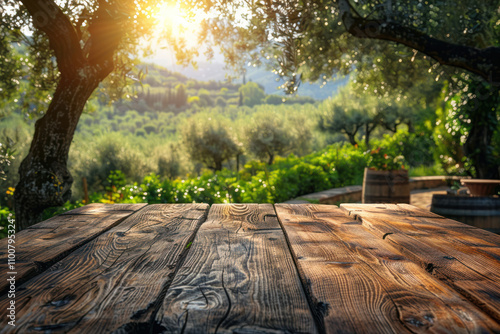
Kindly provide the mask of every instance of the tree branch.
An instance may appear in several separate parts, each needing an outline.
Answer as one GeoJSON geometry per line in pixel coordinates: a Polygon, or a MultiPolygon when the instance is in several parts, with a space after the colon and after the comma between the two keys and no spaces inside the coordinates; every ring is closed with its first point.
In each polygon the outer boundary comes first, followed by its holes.
{"type": "Polygon", "coordinates": [[[110,5],[105,1],[99,1],[99,7],[93,16],[89,28],[90,36],[84,48],[86,53],[88,52],[88,59],[89,63],[99,70],[99,75],[104,78],[113,70],[114,66],[113,57],[118,48],[124,33],[120,23],[123,13],[118,12],[117,8],[110,5]]]}
{"type": "Polygon", "coordinates": [[[50,46],[55,53],[59,70],[62,75],[73,74],[86,63],[80,48],[78,34],[69,19],[55,3],[53,0],[20,0],[27,9],[33,20],[34,27],[45,33],[49,40],[50,46]]]}
{"type": "Polygon", "coordinates": [[[461,45],[451,43],[437,39],[413,29],[394,22],[388,22],[380,20],[371,20],[353,16],[353,9],[348,0],[339,0],[338,4],[342,21],[347,31],[356,37],[392,41],[412,48],[422,52],[443,65],[447,65],[467,70],[480,76],[485,80],[491,83],[500,84],[500,47],[490,47],[482,49],[461,45]]]}

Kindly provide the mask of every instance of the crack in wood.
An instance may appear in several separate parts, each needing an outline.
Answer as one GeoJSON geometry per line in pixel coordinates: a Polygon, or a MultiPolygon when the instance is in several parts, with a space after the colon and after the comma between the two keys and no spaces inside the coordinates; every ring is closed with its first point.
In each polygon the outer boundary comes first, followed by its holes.
{"type": "Polygon", "coordinates": [[[232,306],[232,304],[231,299],[224,282],[224,270],[223,268],[222,275],[222,286],[226,296],[228,300],[228,306],[226,312],[222,318],[220,320],[217,325],[215,329],[214,334],[217,334],[218,330],[221,325],[227,318],[231,310],[232,306]]]}
{"type": "Polygon", "coordinates": [[[181,334],[184,334],[187,326],[189,315],[189,309],[186,309],[185,315],[186,314],[183,325],[181,329],[181,334]]]}
{"type": "Polygon", "coordinates": [[[199,287],[200,291],[205,299],[207,307],[209,306],[209,301],[206,295],[203,291],[201,285],[199,287]]]}
{"type": "Polygon", "coordinates": [[[387,232],[389,233],[385,233],[382,238],[382,239],[386,239],[386,237],[394,233],[392,232],[387,232]]]}
{"type": "Polygon", "coordinates": [[[73,323],[71,322],[69,323],[64,323],[47,325],[39,326],[29,327],[30,330],[43,332],[44,333],[52,333],[53,331],[57,331],[64,330],[68,328],[68,326],[71,326],[72,328],[73,323]]]}
{"type": "Polygon", "coordinates": [[[316,304],[316,309],[319,314],[323,317],[327,316],[329,312],[330,306],[330,304],[326,302],[320,301],[319,300],[316,304]]]}
{"type": "Polygon", "coordinates": [[[272,218],[276,219],[277,217],[277,215],[275,214],[265,214],[263,218],[264,218],[264,222],[266,222],[268,218],[272,218]]]}

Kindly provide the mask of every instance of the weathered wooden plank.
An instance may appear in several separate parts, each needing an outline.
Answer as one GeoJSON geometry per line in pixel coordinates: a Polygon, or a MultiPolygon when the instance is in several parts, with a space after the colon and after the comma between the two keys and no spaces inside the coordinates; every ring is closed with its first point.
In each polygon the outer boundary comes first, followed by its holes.
{"type": "MultiPolygon", "coordinates": [[[[408,217],[418,217],[419,219],[413,220],[416,227],[425,229],[434,233],[446,234],[447,233],[453,233],[455,238],[462,240],[470,240],[474,239],[474,242],[486,241],[493,245],[497,245],[500,241],[500,236],[480,228],[466,224],[431,213],[427,216],[420,213],[423,209],[417,208],[411,205],[405,204],[390,205],[384,204],[382,205],[364,209],[365,214],[370,213],[378,215],[380,214],[384,215],[389,211],[401,216],[408,217]]],[[[342,206],[349,209],[349,204],[347,204],[342,206]]]]}
{"type": "MultiPolygon", "coordinates": [[[[15,240],[16,251],[15,270],[9,270],[7,262],[7,239],[0,240],[0,272],[16,272],[16,278],[17,284],[21,284],[31,277],[43,271],[72,251],[109,229],[118,224],[134,212],[142,208],[147,204],[117,205],[91,204],[84,215],[79,214],[87,207],[82,207],[68,212],[64,215],[56,216],[34,225],[27,229],[16,233],[15,240]]],[[[0,280],[0,294],[5,293],[8,281],[0,280]]]]}
{"type": "MultiPolygon", "coordinates": [[[[116,204],[92,203],[81,207],[80,207],[64,212],[59,215],[77,215],[81,214],[83,215],[99,213],[119,211],[137,211],[137,207],[142,207],[148,204],[147,203],[127,204],[128,203],[116,204]]],[[[37,228],[38,224],[28,227],[30,228],[37,228]]],[[[53,220],[51,218],[45,221],[53,220]]]]}
{"type": "Polygon", "coordinates": [[[343,211],[334,206],[312,205],[296,205],[276,204],[276,210],[296,260],[302,280],[307,283],[308,290],[316,304],[316,310],[322,311],[323,321],[326,333],[348,332],[355,333],[369,333],[453,332],[458,329],[467,332],[492,332],[499,331],[500,327],[497,323],[452,289],[430,275],[422,268],[408,259],[382,239],[378,239],[359,223],[348,217],[338,215],[343,211]],[[322,213],[320,219],[315,213],[330,211],[330,216],[322,213]]]}
{"type": "Polygon", "coordinates": [[[500,323],[500,262],[499,258],[500,237],[486,231],[477,233],[478,228],[468,227],[464,224],[447,219],[411,216],[411,206],[405,206],[402,211],[398,209],[398,205],[370,205],[342,204],[342,208],[358,218],[364,225],[380,238],[398,248],[403,254],[419,264],[429,272],[443,280],[490,315],[500,323]],[[478,237],[487,233],[484,239],[478,237]],[[402,216],[401,212],[410,212],[402,216]],[[393,216],[392,212],[399,212],[393,216]]]}
{"type": "Polygon", "coordinates": [[[447,230],[452,229],[460,233],[456,235],[469,236],[474,236],[479,239],[491,240],[495,243],[498,242],[498,236],[492,233],[479,228],[440,216],[430,212],[425,213],[426,210],[407,204],[363,204],[363,206],[359,206],[359,204],[348,203],[339,205],[347,215],[348,214],[354,218],[356,218],[358,213],[362,213],[365,218],[371,216],[380,216],[391,215],[391,217],[406,218],[419,218],[412,220],[416,222],[431,222],[428,227],[434,227],[436,231],[443,231],[443,227],[447,230]]]}
{"type": "MultiPolygon", "coordinates": [[[[125,220],[121,224],[81,247],[40,275],[30,280],[19,288],[19,292],[16,296],[17,314],[16,333],[64,332],[90,332],[94,333],[123,332],[157,332],[158,328],[151,321],[157,311],[180,262],[187,251],[186,247],[205,218],[208,211],[208,204],[158,204],[148,206],[125,220]]],[[[3,297],[0,301],[0,317],[5,318],[5,314],[7,299],[3,297]]]]}
{"type": "Polygon", "coordinates": [[[196,236],[186,260],[174,279],[156,319],[168,333],[316,333],[316,328],[292,258],[272,205],[213,205],[206,223],[203,224],[196,236]]]}
{"type": "MultiPolygon", "coordinates": [[[[406,204],[391,205],[383,204],[381,205],[372,205],[364,206],[360,209],[351,210],[350,212],[356,214],[360,211],[362,219],[375,219],[388,221],[393,226],[398,228],[406,233],[429,243],[444,252],[448,252],[459,261],[465,263],[474,270],[490,278],[494,281],[500,282],[500,236],[487,231],[452,220],[443,218],[423,217],[418,216],[418,213],[412,213],[412,209],[416,208],[406,204]],[[407,212],[407,216],[401,213],[407,212]]],[[[348,204],[341,206],[346,210],[354,207],[348,204]]]]}

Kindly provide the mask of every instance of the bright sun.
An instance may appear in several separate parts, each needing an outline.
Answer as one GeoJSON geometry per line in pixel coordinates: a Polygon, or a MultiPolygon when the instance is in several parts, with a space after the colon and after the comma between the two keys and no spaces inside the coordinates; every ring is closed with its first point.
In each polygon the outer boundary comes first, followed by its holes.
{"type": "Polygon", "coordinates": [[[199,23],[201,18],[197,13],[195,18],[189,16],[179,5],[176,1],[166,1],[160,5],[155,15],[157,22],[157,26],[156,30],[159,35],[168,36],[176,38],[183,38],[189,43],[196,43],[196,37],[200,27],[199,23]]]}
{"type": "Polygon", "coordinates": [[[158,24],[160,28],[174,26],[174,27],[187,25],[189,23],[186,18],[186,14],[181,11],[178,5],[170,2],[165,2],[160,6],[156,16],[158,20],[158,24]]]}

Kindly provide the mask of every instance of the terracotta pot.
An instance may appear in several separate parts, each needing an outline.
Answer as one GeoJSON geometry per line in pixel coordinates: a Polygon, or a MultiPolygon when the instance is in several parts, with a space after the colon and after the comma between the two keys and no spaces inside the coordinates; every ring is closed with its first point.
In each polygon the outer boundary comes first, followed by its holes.
{"type": "Polygon", "coordinates": [[[496,187],[500,185],[500,180],[482,179],[461,179],[461,184],[466,186],[469,190],[471,196],[490,196],[494,195],[496,187]]]}
{"type": "Polygon", "coordinates": [[[410,203],[410,189],[408,171],[403,169],[399,170],[384,171],[380,171],[368,168],[365,168],[362,192],[362,203],[410,203]]]}

